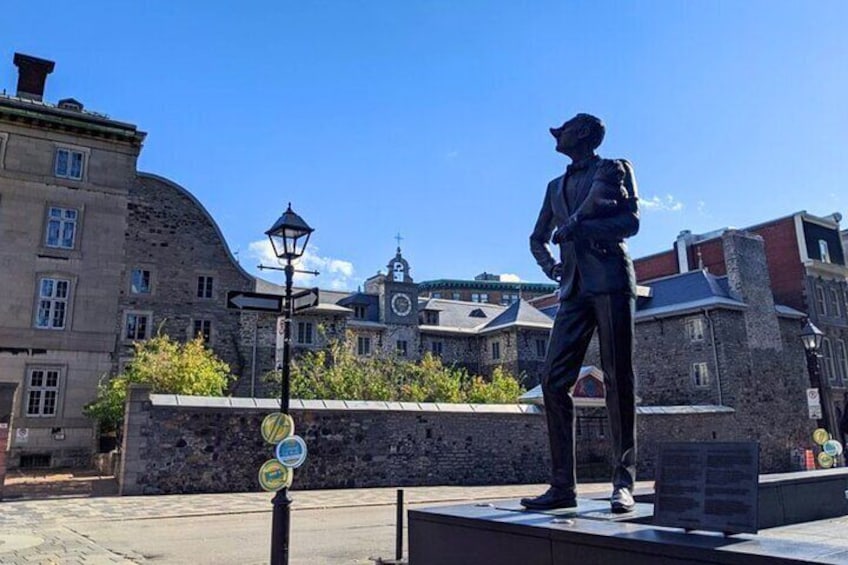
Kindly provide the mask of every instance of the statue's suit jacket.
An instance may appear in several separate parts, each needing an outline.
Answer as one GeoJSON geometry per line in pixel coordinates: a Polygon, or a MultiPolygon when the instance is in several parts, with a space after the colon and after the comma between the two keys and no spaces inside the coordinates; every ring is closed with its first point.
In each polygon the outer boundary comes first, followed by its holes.
{"type": "Polygon", "coordinates": [[[597,158],[578,184],[571,188],[577,192],[566,197],[565,175],[555,178],[548,184],[545,198],[530,240],[531,251],[542,269],[550,268],[555,261],[547,247],[555,228],[565,225],[570,218],[578,216],[577,210],[570,210],[567,202],[572,202],[577,209],[586,198],[594,181],[604,183],[616,205],[597,216],[577,219],[572,237],[559,244],[560,258],[563,268],[559,292],[561,301],[570,298],[578,277],[580,292],[592,294],[625,293],[635,297],[635,278],[633,266],[624,239],[637,233],[639,228],[636,181],[630,163],[624,160],[617,160],[619,167],[624,169],[623,180],[604,178],[603,170],[609,170],[610,161],[597,158]]]}

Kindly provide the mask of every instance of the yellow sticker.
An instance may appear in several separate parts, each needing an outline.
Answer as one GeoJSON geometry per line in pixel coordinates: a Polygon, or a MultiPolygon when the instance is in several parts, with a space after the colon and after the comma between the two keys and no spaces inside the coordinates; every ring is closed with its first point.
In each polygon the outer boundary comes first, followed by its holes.
{"type": "Polygon", "coordinates": [[[293,473],[274,458],[265,462],[261,467],[259,471],[259,483],[264,490],[271,492],[279,491],[280,489],[289,487],[292,483],[293,473]]]}
{"type": "Polygon", "coordinates": [[[820,452],[817,457],[818,462],[820,467],[825,468],[831,468],[834,464],[834,458],[826,453],[824,452],[820,452]]]}
{"type": "Polygon", "coordinates": [[[822,445],[830,439],[830,435],[826,429],[822,428],[818,428],[814,430],[812,437],[814,442],[819,445],[822,445]]]}
{"type": "Polygon", "coordinates": [[[290,415],[279,412],[270,414],[263,419],[261,426],[261,431],[263,439],[270,444],[276,444],[283,439],[294,434],[294,422],[290,415]]]}

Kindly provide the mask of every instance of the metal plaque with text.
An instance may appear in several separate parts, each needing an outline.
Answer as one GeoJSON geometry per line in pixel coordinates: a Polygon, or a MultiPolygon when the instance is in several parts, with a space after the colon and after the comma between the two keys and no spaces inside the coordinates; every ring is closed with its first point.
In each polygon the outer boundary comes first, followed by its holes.
{"type": "Polygon", "coordinates": [[[745,533],[756,533],[758,526],[759,447],[757,442],[671,442],[660,444],[655,489],[654,524],[691,530],[706,530],[722,532],[726,534],[745,533]]]}

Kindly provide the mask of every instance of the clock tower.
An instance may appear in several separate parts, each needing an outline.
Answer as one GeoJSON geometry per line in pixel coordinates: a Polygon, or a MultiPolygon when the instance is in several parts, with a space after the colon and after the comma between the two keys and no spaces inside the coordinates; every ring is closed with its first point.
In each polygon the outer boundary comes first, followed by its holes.
{"type": "Polygon", "coordinates": [[[387,266],[387,275],[384,282],[381,294],[381,321],[387,324],[410,325],[418,325],[417,287],[410,275],[409,263],[403,257],[399,246],[395,255],[389,262],[387,266]]]}

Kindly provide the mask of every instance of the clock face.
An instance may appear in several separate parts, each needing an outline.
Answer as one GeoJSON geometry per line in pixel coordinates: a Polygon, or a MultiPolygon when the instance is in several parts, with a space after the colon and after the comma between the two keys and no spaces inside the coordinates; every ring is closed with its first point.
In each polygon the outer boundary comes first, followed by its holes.
{"type": "Polygon", "coordinates": [[[411,298],[405,294],[393,294],[391,301],[391,308],[394,313],[399,316],[406,316],[411,312],[412,306],[411,298]]]}

